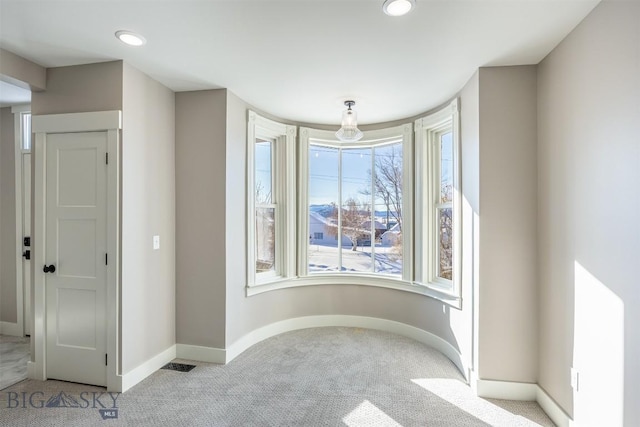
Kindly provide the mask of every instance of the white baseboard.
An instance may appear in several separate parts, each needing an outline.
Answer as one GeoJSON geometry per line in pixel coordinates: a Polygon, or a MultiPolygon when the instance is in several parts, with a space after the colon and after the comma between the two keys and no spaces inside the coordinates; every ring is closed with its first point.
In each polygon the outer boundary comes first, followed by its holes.
{"type": "Polygon", "coordinates": [[[137,384],[169,362],[176,358],[176,345],[172,345],[172,346],[153,357],[127,373],[122,375],[120,379],[120,390],[113,390],[115,391],[124,392],[137,384]]]}
{"type": "Polygon", "coordinates": [[[487,380],[477,379],[479,380],[475,380],[475,388],[476,394],[480,397],[487,398],[513,400],[532,401],[536,401],[538,385],[534,383],[527,383],[487,380]]]}
{"type": "Polygon", "coordinates": [[[247,349],[259,342],[282,333],[302,329],[317,327],[357,327],[384,331],[399,334],[423,343],[441,352],[451,360],[467,378],[468,372],[460,354],[452,345],[443,339],[427,331],[399,322],[383,319],[359,316],[341,315],[321,315],[317,316],[308,316],[289,319],[273,323],[262,327],[248,333],[226,348],[226,363],[228,363],[247,349]]]}
{"type": "Polygon", "coordinates": [[[190,360],[214,363],[229,363],[240,354],[252,346],[268,338],[290,331],[318,327],[357,327],[385,331],[408,337],[425,344],[441,352],[453,362],[468,380],[468,370],[462,360],[462,356],[450,343],[431,333],[403,323],[382,319],[360,316],[338,315],[320,315],[318,316],[307,316],[284,320],[264,326],[248,333],[229,346],[226,350],[212,347],[206,347],[183,344],[177,344],[177,357],[190,360]]]}
{"type": "Polygon", "coordinates": [[[191,360],[211,363],[226,364],[226,350],[217,348],[182,344],[176,344],[176,357],[178,358],[191,360]]]}
{"type": "Polygon", "coordinates": [[[536,400],[541,407],[545,412],[558,427],[569,427],[573,425],[573,422],[567,413],[547,394],[543,388],[538,385],[537,388],[537,393],[536,400]]]}
{"type": "Polygon", "coordinates": [[[11,336],[23,336],[23,334],[19,324],[18,323],[4,322],[0,322],[0,334],[11,336]]]}
{"type": "Polygon", "coordinates": [[[46,380],[46,379],[43,372],[39,367],[37,363],[32,361],[28,361],[27,364],[27,378],[42,381],[46,380]]]}
{"type": "MultiPolygon", "coordinates": [[[[473,379],[471,382],[471,386],[479,397],[488,398],[513,400],[536,401],[553,422],[559,427],[569,427],[573,425],[571,418],[563,410],[538,384],[500,381],[491,380],[473,379]]],[[[472,378],[476,375],[472,374],[472,378]]]]}

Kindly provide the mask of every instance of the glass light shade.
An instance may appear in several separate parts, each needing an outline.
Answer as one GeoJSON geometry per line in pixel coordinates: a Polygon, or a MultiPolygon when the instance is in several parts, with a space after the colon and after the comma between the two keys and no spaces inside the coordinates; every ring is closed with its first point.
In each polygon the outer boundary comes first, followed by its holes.
{"type": "Polygon", "coordinates": [[[357,128],[357,116],[356,112],[350,109],[348,109],[343,112],[342,123],[342,127],[337,131],[335,135],[340,141],[349,142],[354,142],[359,140],[363,137],[363,133],[357,128]]]}

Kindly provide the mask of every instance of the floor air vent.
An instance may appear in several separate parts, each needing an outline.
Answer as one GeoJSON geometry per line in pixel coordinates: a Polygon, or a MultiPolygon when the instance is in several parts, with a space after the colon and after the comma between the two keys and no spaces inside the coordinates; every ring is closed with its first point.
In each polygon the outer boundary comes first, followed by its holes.
{"type": "Polygon", "coordinates": [[[171,362],[160,368],[170,370],[182,372],[188,372],[195,368],[195,365],[176,363],[171,362]]]}

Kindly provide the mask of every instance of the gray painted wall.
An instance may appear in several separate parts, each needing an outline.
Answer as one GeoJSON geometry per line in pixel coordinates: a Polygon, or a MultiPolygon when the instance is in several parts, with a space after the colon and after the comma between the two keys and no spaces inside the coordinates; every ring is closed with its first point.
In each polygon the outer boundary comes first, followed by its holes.
{"type": "Polygon", "coordinates": [[[175,344],[175,123],[174,92],[136,69],[125,63],[122,76],[122,101],[123,121],[121,153],[121,211],[121,258],[122,372],[126,373],[175,344]],[[153,235],[160,235],[160,249],[153,250],[153,235]]]}
{"type": "Polygon", "coordinates": [[[46,68],[27,60],[4,49],[0,48],[0,80],[13,84],[20,87],[34,91],[40,91],[46,89],[46,68]]]}
{"type": "Polygon", "coordinates": [[[14,117],[10,108],[0,108],[0,246],[0,321],[16,323],[17,319],[16,276],[16,246],[15,197],[15,154],[14,117]]]}
{"type": "Polygon", "coordinates": [[[640,269],[640,2],[604,1],[539,65],[538,88],[539,145],[538,149],[540,312],[540,385],[581,425],[640,425],[640,332],[640,291],[638,287],[640,269]],[[570,369],[573,365],[580,371],[580,390],[576,394],[570,386],[570,369]]]}
{"type": "Polygon", "coordinates": [[[480,68],[479,73],[479,128],[480,136],[479,185],[480,241],[479,245],[478,340],[479,348],[478,378],[535,383],[537,379],[537,244],[536,221],[537,210],[536,151],[536,66],[531,66],[480,68]]]}
{"type": "MultiPolygon", "coordinates": [[[[226,110],[227,90],[220,90],[176,93],[176,127],[175,131],[176,147],[175,159],[176,177],[176,335],[177,343],[225,349],[225,318],[226,270],[225,237],[227,233],[225,221],[226,216],[225,199],[226,192],[225,165],[226,139],[226,110]]],[[[237,187],[232,190],[244,195],[244,187],[237,187]]],[[[237,270],[234,274],[243,275],[243,270],[237,270]]],[[[233,212],[234,217],[243,214],[238,212],[233,212]]]]}
{"type": "Polygon", "coordinates": [[[47,68],[47,90],[43,92],[32,92],[32,114],[55,114],[100,111],[121,110],[123,94],[122,90],[123,66],[122,60],[103,63],[53,68],[47,68]]]}

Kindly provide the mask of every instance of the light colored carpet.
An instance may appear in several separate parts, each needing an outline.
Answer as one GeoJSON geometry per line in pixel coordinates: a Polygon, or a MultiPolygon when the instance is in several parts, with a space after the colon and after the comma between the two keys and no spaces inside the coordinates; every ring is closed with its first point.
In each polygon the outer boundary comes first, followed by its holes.
{"type": "MultiPolygon", "coordinates": [[[[43,382],[28,380],[0,392],[0,425],[23,426],[242,426],[499,426],[553,426],[549,419],[535,402],[489,401],[475,397],[454,365],[442,354],[420,343],[398,335],[370,330],[331,327],[307,329],[283,334],[258,343],[226,366],[194,362],[198,366],[189,373],[160,370],[116,399],[118,418],[104,421],[92,401],[92,393],[105,392],[101,388],[55,381],[43,382]],[[66,393],[64,401],[73,406],[74,400],[86,408],[32,408],[27,399],[36,391],[35,403],[59,395],[62,390],[66,393]]],[[[108,409],[113,408],[112,399],[106,394],[98,399],[108,409]]]]}
{"type": "Polygon", "coordinates": [[[27,363],[29,359],[30,351],[30,339],[27,337],[17,337],[4,335],[0,335],[0,390],[12,385],[27,378],[27,363]]]}

